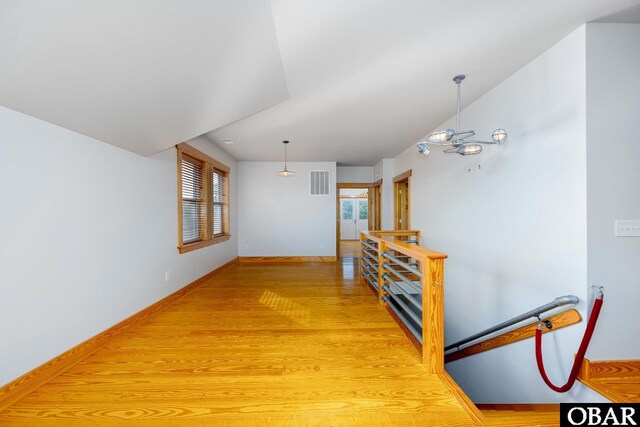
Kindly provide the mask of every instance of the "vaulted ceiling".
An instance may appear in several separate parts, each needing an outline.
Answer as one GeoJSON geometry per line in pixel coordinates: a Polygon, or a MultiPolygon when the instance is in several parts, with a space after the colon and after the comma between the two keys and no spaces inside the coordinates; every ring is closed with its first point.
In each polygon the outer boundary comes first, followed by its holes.
{"type": "Polygon", "coordinates": [[[26,0],[0,0],[0,104],[13,109],[143,155],[154,153],[267,108],[288,98],[279,50],[269,4],[263,0],[66,0],[47,1],[26,0]]]}
{"type": "Polygon", "coordinates": [[[54,2],[0,0],[0,104],[146,156],[203,133],[238,160],[271,161],[282,159],[282,139],[291,139],[288,153],[290,161],[336,161],[342,164],[371,165],[382,158],[393,157],[455,113],[455,87],[451,81],[453,74],[464,73],[468,76],[463,88],[463,105],[469,104],[585,22],[605,17],[639,5],[640,0],[448,0],[135,0],[58,0],[54,2]],[[223,139],[233,140],[233,145],[222,144],[223,139]]]}

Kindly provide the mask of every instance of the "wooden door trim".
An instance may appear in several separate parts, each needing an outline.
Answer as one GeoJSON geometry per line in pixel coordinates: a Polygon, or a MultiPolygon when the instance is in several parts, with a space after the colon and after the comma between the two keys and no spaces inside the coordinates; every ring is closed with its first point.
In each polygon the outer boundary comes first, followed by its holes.
{"type": "Polygon", "coordinates": [[[407,183],[407,192],[406,196],[408,209],[407,210],[407,221],[406,228],[407,230],[411,229],[411,184],[412,168],[392,178],[393,180],[393,188],[394,206],[393,211],[394,217],[394,221],[393,223],[394,229],[398,229],[398,209],[399,211],[398,202],[399,204],[398,195],[398,189],[401,184],[406,181],[407,183]]]}
{"type": "Polygon", "coordinates": [[[393,178],[393,182],[396,183],[406,180],[410,177],[412,176],[412,169],[410,169],[398,175],[393,178]]]}
{"type": "MultiPolygon", "coordinates": [[[[368,197],[370,202],[372,188],[373,190],[374,184],[372,183],[336,183],[336,255],[337,259],[340,259],[340,189],[345,188],[364,188],[368,189],[368,197]]],[[[358,234],[356,237],[359,238],[358,234]]]]}

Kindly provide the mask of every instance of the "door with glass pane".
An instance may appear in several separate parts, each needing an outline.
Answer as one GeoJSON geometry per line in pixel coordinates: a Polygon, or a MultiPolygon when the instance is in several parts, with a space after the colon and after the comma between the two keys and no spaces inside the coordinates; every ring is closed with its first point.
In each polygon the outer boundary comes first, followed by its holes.
{"type": "Polygon", "coordinates": [[[356,211],[356,206],[355,199],[340,199],[340,240],[355,240],[357,236],[356,211]]]}
{"type": "Polygon", "coordinates": [[[368,228],[368,224],[369,212],[368,199],[356,199],[356,209],[357,217],[356,226],[357,232],[369,229],[368,228]]]}

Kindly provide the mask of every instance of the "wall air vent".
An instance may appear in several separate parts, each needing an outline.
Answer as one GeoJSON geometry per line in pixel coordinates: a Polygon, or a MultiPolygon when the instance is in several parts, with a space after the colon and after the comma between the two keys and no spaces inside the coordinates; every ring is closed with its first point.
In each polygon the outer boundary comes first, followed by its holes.
{"type": "Polygon", "coordinates": [[[310,195],[315,196],[330,196],[330,171],[326,170],[310,170],[310,195]]]}

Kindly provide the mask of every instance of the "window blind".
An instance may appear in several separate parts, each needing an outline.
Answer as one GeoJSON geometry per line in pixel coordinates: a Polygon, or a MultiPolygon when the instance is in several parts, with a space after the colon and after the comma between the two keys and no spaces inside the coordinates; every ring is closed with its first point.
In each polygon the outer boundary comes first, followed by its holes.
{"type": "Polygon", "coordinates": [[[226,225],[224,222],[227,217],[227,212],[228,206],[226,202],[225,186],[224,183],[225,173],[216,169],[213,169],[212,176],[212,199],[213,205],[212,209],[213,213],[213,233],[214,237],[224,234],[226,225]]]}
{"type": "Polygon", "coordinates": [[[179,207],[178,224],[178,250],[181,254],[226,241],[230,239],[229,204],[229,175],[230,169],[224,164],[186,144],[182,143],[176,146],[178,159],[178,203],[179,207]]]}
{"type": "Polygon", "coordinates": [[[184,155],[183,154],[182,163],[182,236],[183,243],[191,243],[203,239],[206,231],[206,207],[203,202],[203,185],[202,181],[203,175],[202,162],[184,155]]]}

